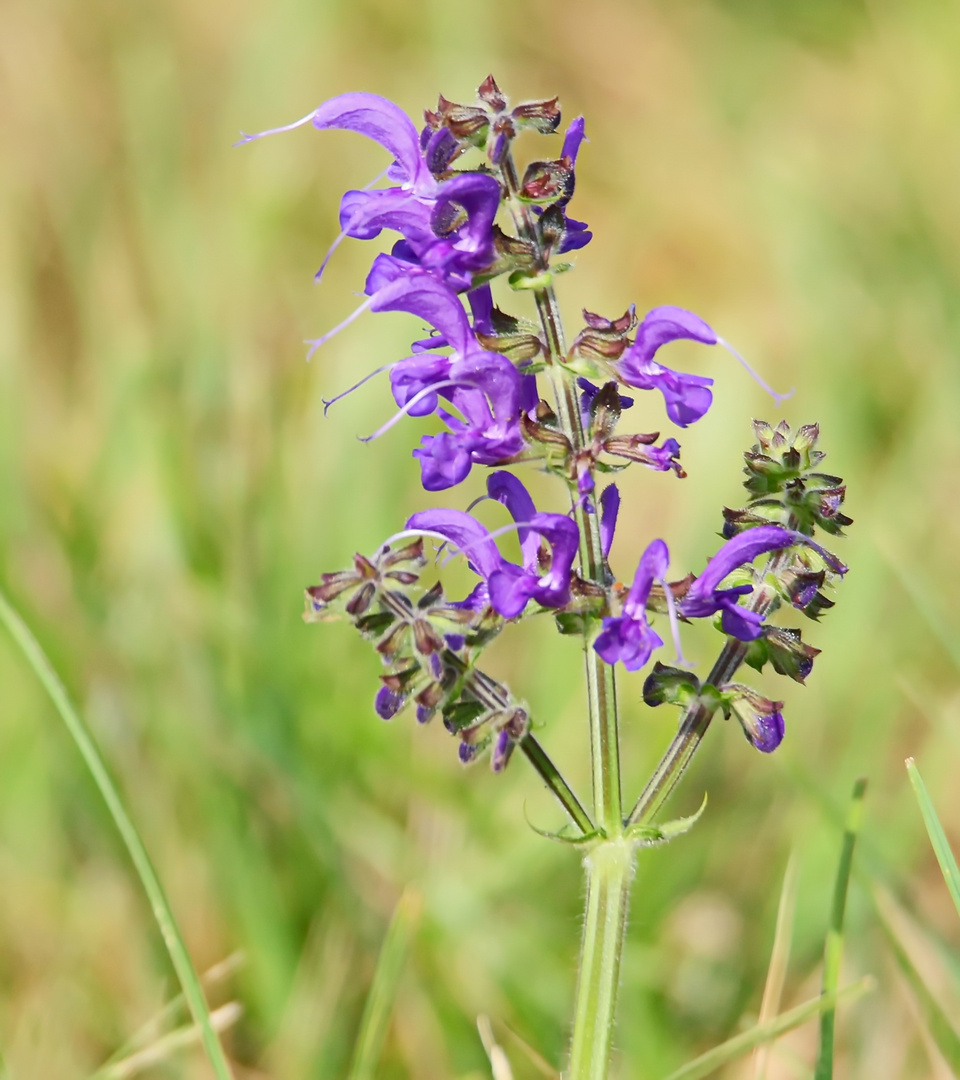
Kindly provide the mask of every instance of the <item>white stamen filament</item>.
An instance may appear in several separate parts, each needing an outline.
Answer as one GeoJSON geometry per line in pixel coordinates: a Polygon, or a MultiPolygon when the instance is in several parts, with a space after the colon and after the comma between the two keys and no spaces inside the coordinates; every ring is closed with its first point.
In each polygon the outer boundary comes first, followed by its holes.
{"type": "Polygon", "coordinates": [[[774,399],[775,403],[779,406],[781,402],[790,398],[794,392],[793,387],[789,392],[781,394],[772,389],[734,347],[723,338],[718,337],[717,342],[738,360],[738,361],[757,383],[763,389],[774,399]]]}
{"type": "Polygon", "coordinates": [[[676,602],[668,582],[664,578],[659,580],[664,590],[673,643],[676,651],[676,664],[686,667],[695,666],[683,656],[680,637],[679,621],[677,615],[676,602]]]}
{"type": "Polygon", "coordinates": [[[335,403],[351,393],[358,388],[377,375],[385,371],[392,369],[399,361],[383,365],[369,373],[351,387],[335,396],[333,399],[321,399],[324,407],[323,411],[325,417],[329,408],[335,403]]]}
{"type": "Polygon", "coordinates": [[[308,363],[315,352],[325,343],[355,321],[359,316],[369,308],[373,301],[374,296],[366,298],[362,304],[343,321],[318,339],[307,339],[304,343],[311,345],[306,358],[308,363]]]}
{"type": "Polygon", "coordinates": [[[394,542],[410,538],[421,537],[426,537],[441,541],[443,545],[450,542],[449,538],[438,532],[432,530],[420,529],[405,529],[392,535],[382,542],[375,553],[371,556],[371,560],[375,560],[379,556],[383,554],[394,542]]]}
{"type": "Polygon", "coordinates": [[[241,131],[242,139],[233,145],[237,146],[242,145],[266,136],[295,129],[311,121],[317,110],[313,110],[303,118],[290,124],[256,133],[251,135],[241,131]]]}
{"type": "Polygon", "coordinates": [[[366,443],[377,439],[402,419],[419,402],[429,395],[445,388],[473,385],[462,380],[443,380],[443,381],[426,386],[416,394],[384,424],[369,436],[361,437],[359,441],[366,443]]]}

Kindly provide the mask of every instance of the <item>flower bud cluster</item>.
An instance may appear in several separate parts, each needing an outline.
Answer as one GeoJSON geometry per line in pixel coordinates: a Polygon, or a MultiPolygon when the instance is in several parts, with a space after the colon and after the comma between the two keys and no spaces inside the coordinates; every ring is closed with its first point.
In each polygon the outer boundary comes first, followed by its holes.
{"type": "MultiPolygon", "coordinates": [[[[753,421],[759,443],[745,453],[748,506],[741,510],[724,509],[726,543],[700,578],[674,584],[673,591],[681,618],[691,613],[690,595],[702,594],[704,579],[715,585],[719,575],[729,576],[731,588],[714,592],[713,599],[727,604],[721,615],[720,628],[737,641],[744,662],[761,672],[768,661],[776,672],[803,684],[821,651],[802,641],[801,630],[777,627],[764,621],[783,605],[790,605],[814,620],[834,603],[819,590],[843,577],[848,568],[811,538],[816,526],[837,536],[852,521],[839,511],[846,491],[840,478],[816,471],[825,455],[815,447],[820,433],[817,425],[806,425],[793,432],[784,420],[775,429],[763,421],[753,421]],[[735,568],[729,552],[736,550],[739,557],[766,553],[770,556],[762,572],[745,562],[735,568]],[[750,597],[745,608],[737,602],[742,594],[750,597]]],[[[740,683],[702,684],[692,673],[658,663],[644,685],[644,700],[652,707],[666,702],[687,707],[694,703],[738,717],[748,739],[760,750],[768,753],[778,746],[785,732],[780,702],[773,702],[740,683]]]]}
{"type": "Polygon", "coordinates": [[[357,553],[352,569],[322,575],[320,584],[306,589],[305,621],[312,622],[348,618],[363,636],[373,643],[386,669],[373,705],[381,719],[390,719],[409,703],[415,705],[418,722],[425,723],[439,713],[447,730],[460,738],[460,760],[467,764],[489,747],[493,771],[504,769],[515,745],[529,732],[529,716],[502,685],[474,667],[477,656],[502,627],[502,619],[488,606],[482,609],[446,602],[440,582],[425,590],[419,578],[425,562],[421,538],[398,549],[386,545],[371,559],[357,553]]]}

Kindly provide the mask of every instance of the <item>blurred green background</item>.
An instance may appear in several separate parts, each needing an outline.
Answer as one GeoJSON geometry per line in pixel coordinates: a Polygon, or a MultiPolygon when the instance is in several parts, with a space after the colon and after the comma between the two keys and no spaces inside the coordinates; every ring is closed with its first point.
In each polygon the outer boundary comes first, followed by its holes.
{"type": "MultiPolygon", "coordinates": [[[[616,1075],[657,1078],[757,1017],[785,862],[794,849],[802,867],[786,1005],[815,994],[844,804],[857,774],[871,778],[859,864],[886,880],[928,933],[955,947],[960,931],[909,791],[902,759],[915,754],[950,833],[960,839],[960,574],[960,423],[960,5],[948,0],[643,0],[442,2],[6,0],[0,44],[0,574],[86,713],[155,858],[200,969],[242,950],[245,966],[211,995],[244,1004],[244,1017],[226,1038],[240,1078],[342,1077],[383,933],[403,887],[417,888],[424,906],[384,1050],[383,1077],[462,1078],[490,1075],[474,1020],[488,1013],[522,1077],[538,1075],[503,1027],[507,1023],[556,1065],[563,1059],[578,943],[581,884],[577,853],[534,834],[561,819],[521,759],[502,777],[457,765],[455,745],[438,725],[419,731],[409,715],[383,725],[370,710],[378,663],[346,626],[304,626],[301,589],[383,538],[428,502],[408,453],[426,422],[404,424],[368,447],[356,442],[391,412],[385,383],[370,384],[323,417],[321,400],[402,351],[418,329],[402,316],[367,316],[305,364],[303,345],[352,310],[375,245],[344,243],[319,288],[310,279],[335,232],[338,197],[385,166],[384,152],[355,135],[304,130],[234,149],[236,134],[287,122],[346,89],[382,92],[416,116],[438,93],[463,101],[491,70],[513,100],[560,94],[566,118],[588,118],[573,211],[597,236],[559,288],[570,328],[581,305],[608,314],[673,302],[698,311],[780,388],[797,387],[783,414],[794,424],[820,420],[829,468],[847,478],[854,529],[838,550],[853,569],[826,621],[803,631],[823,652],[807,688],[764,677],[754,683],[785,699],[789,736],[775,756],[761,758],[730,725],[717,725],[671,807],[686,814],[709,792],[710,808],[693,834],[641,858],[624,965],[616,1075]]],[[[21,657],[3,635],[0,661],[0,1047],[14,1080],[86,1076],[176,992],[170,967],[138,882],[80,759],[21,657]]],[[[625,579],[650,538],[667,538],[678,570],[699,568],[715,544],[721,505],[740,505],[740,460],[754,415],[775,419],[770,401],[719,351],[677,344],[665,362],[717,377],[716,408],[682,438],[687,481],[631,470],[613,564],[625,579]]],[[[878,929],[864,878],[852,885],[844,979],[873,971],[880,989],[840,1016],[838,1077],[943,1077],[878,929]]],[[[578,645],[534,621],[492,654],[489,666],[529,700],[549,750],[585,793],[586,747],[578,645]]],[[[674,717],[642,708],[638,675],[620,680],[629,793],[634,794],[671,735],[674,717]]],[[[812,1024],[778,1046],[768,1077],[809,1076],[817,1035],[812,1024]]],[[[148,1075],[206,1077],[200,1053],[183,1052],[148,1075]]],[[[639,429],[665,427],[658,397],[643,397],[639,429]]],[[[695,635],[690,650],[705,672],[715,643],[695,635]]],[[[452,496],[461,507],[482,489],[479,473],[452,496]]],[[[749,1060],[723,1075],[752,1076],[749,1060]]]]}

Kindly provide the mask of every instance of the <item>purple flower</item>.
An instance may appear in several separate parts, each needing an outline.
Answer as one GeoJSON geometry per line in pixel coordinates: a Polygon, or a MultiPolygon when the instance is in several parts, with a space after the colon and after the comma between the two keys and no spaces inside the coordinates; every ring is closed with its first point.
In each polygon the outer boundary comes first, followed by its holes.
{"type": "Polygon", "coordinates": [[[494,261],[492,226],[500,201],[500,186],[492,176],[476,173],[464,174],[440,184],[434,177],[432,165],[446,169],[450,135],[448,131],[422,149],[419,135],[409,117],[395,104],[375,94],[348,93],[327,101],[316,110],[293,124],[242,137],[244,142],[311,123],[319,130],[340,129],[355,131],[376,141],[395,157],[386,175],[400,186],[386,189],[347,191],[340,205],[341,236],[334,242],[318,273],[319,279],[333,251],[344,236],[371,240],[385,227],[402,233],[409,258],[456,284],[459,289],[469,288],[474,273],[494,261]]]}
{"type": "Polygon", "coordinates": [[[653,357],[662,345],[679,339],[689,339],[712,345],[717,343],[719,339],[712,329],[696,315],[677,307],[662,306],[649,311],[638,328],[635,340],[614,366],[621,380],[628,385],[645,390],[658,389],[663,395],[668,416],[678,426],[685,427],[699,419],[706,413],[712,402],[712,392],[707,388],[713,384],[713,379],[676,372],[656,362],[653,357]]]}
{"type": "Polygon", "coordinates": [[[781,710],[784,703],[769,700],[748,687],[732,682],[721,688],[729,693],[729,708],[738,719],[746,737],[756,749],[764,753],[771,753],[779,746],[783,739],[785,731],[784,719],[781,710]]]}
{"type": "Polygon", "coordinates": [[[797,534],[780,526],[768,525],[749,529],[728,540],[709,561],[702,575],[694,581],[678,605],[680,614],[688,618],[708,617],[722,611],[721,625],[723,632],[744,641],[754,640],[761,635],[762,615],[737,605],[738,598],[753,591],[753,586],[747,584],[727,589],[719,589],[721,582],[736,569],[751,562],[762,554],[792,546],[804,539],[797,534]]]}
{"type": "Polygon", "coordinates": [[[489,496],[504,504],[517,524],[523,565],[516,565],[501,556],[489,531],[468,513],[453,509],[433,509],[414,514],[407,522],[406,528],[420,529],[446,537],[465,554],[471,568],[484,580],[462,604],[478,609],[490,605],[506,619],[517,617],[531,599],[544,607],[555,608],[564,606],[570,599],[570,572],[579,544],[579,532],[575,523],[564,515],[536,512],[535,505],[521,482],[506,471],[498,471],[487,478],[489,496]],[[549,567],[542,563],[542,540],[549,546],[549,567]]]}
{"type": "Polygon", "coordinates": [[[616,484],[610,484],[604,490],[600,498],[601,515],[599,527],[602,551],[604,558],[608,557],[614,536],[621,499],[616,484]]]}
{"type": "Polygon", "coordinates": [[[665,543],[658,539],[650,544],[641,558],[631,587],[620,616],[604,618],[602,630],[594,642],[594,648],[606,663],[613,664],[620,660],[628,671],[640,670],[647,662],[653,650],[661,646],[664,642],[646,621],[646,605],[654,582],[665,577],[669,562],[669,553],[665,543]]]}
{"type": "Polygon", "coordinates": [[[564,236],[557,249],[558,254],[581,249],[589,243],[593,234],[589,230],[587,224],[568,217],[565,209],[573,195],[575,182],[575,166],[580,147],[585,138],[583,117],[578,117],[571,123],[566,132],[560,157],[569,163],[571,173],[569,187],[563,198],[557,201],[556,205],[563,211],[564,229],[564,236]]]}

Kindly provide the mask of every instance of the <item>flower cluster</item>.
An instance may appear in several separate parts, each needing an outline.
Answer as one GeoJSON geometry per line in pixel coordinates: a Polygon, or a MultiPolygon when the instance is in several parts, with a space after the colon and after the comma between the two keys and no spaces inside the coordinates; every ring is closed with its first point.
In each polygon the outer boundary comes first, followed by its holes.
{"type": "MultiPolygon", "coordinates": [[[[839,511],[844,491],[838,479],[817,472],[816,430],[757,427],[759,443],[748,455],[750,506],[726,513],[725,541],[700,575],[669,582],[669,548],[659,538],[646,547],[629,590],[620,587],[607,564],[621,500],[616,484],[597,481],[634,463],[683,478],[678,440],[658,433],[620,431],[623,415],[636,402],[622,391],[658,391],[669,423],[683,430],[703,417],[712,405],[713,379],[672,369],[661,362],[661,349],[681,339],[729,350],[777,401],[788,395],[776,395],[705,320],[676,306],[657,306],[640,319],[632,305],[618,318],[583,312],[584,325],[566,348],[556,309],[553,281],[572,267],[556,258],[583,249],[593,237],[586,223],[570,216],[578,159],[586,139],[582,116],[568,124],[560,147],[517,170],[513,144],[524,131],[554,139],[562,117],[556,98],[511,106],[491,76],[468,105],[441,98],[420,129],[396,104],[369,93],[344,93],[287,126],[244,137],[243,142],[306,125],[356,132],[380,144],[390,157],[383,179],[342,195],[338,235],[321,263],[318,278],[343,239],[371,240],[386,230],[397,235],[389,253],[376,254],[364,284],[364,302],[344,323],[311,343],[311,353],[366,312],[413,314],[427,331],[403,356],[363,376],[348,392],[386,371],[398,411],[363,441],[380,437],[408,418],[437,417],[443,430],[421,435],[414,451],[425,491],[447,491],[465,482],[475,466],[490,467],[485,495],[467,507],[421,510],[370,559],[358,555],[351,570],[325,576],[308,594],[308,618],[344,615],[373,641],[387,668],[374,705],[384,719],[412,701],[422,721],[438,712],[460,739],[462,761],[490,746],[495,770],[504,767],[513,746],[530,738],[527,711],[475,665],[484,647],[507,623],[548,609],[563,631],[581,630],[601,661],[638,671],[664,643],[650,619],[666,614],[679,653],[679,623],[714,618],[726,642],[735,642],[747,662],[803,678],[815,654],[794,631],[773,629],[765,620],[783,600],[812,615],[830,604],[820,589],[845,569],[811,539],[815,525],[835,534],[846,520],[839,511]],[[447,600],[440,585],[421,587],[422,539],[431,538],[465,559],[479,581],[463,600],[447,600]],[[523,463],[559,478],[567,489],[570,512],[539,511],[523,483],[507,467],[523,463]],[[503,311],[494,302],[494,286],[499,296],[535,296],[538,322],[503,311]],[[477,514],[482,501],[501,504],[511,519],[492,531],[477,514]],[[505,559],[496,541],[507,531],[518,535],[520,562],[505,559]],[[764,571],[752,569],[759,557],[768,559],[764,571]],[[552,402],[540,394],[550,382],[552,402]]],[[[782,738],[782,716],[744,688],[702,686],[691,674],[670,675],[684,690],[670,696],[660,664],[646,696],[651,704],[713,694],[726,713],[736,712],[754,746],[770,751],[782,738]]]]}

